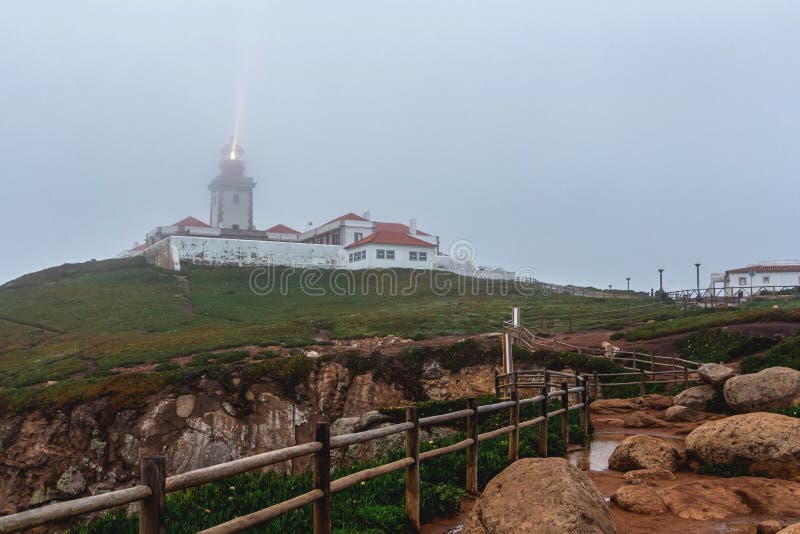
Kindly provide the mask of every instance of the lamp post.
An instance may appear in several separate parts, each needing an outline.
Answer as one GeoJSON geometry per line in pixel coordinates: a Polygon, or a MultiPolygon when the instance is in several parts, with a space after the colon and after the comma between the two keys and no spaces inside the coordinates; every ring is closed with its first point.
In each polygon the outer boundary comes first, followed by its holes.
{"type": "Polygon", "coordinates": [[[697,262],[694,264],[696,268],[696,279],[697,293],[697,297],[699,300],[701,296],[700,291],[700,269],[701,263],[697,262]]]}
{"type": "Polygon", "coordinates": [[[659,268],[658,270],[659,274],[659,292],[663,294],[664,290],[663,287],[663,274],[664,270],[663,268],[659,268]]]}
{"type": "Polygon", "coordinates": [[[627,291],[630,292],[630,283],[631,277],[626,277],[627,287],[627,291]]]}

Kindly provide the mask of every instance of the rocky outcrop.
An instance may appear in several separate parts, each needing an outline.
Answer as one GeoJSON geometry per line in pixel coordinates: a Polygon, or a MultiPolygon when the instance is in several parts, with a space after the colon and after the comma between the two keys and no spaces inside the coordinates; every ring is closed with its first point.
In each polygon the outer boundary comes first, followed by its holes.
{"type": "Polygon", "coordinates": [[[517,461],[489,481],[470,514],[463,534],[514,534],[522,532],[530,533],[559,534],[566,532],[578,532],[586,534],[612,533],[616,532],[611,516],[602,496],[587,475],[562,458],[532,458],[517,461]]]}
{"type": "Polygon", "coordinates": [[[751,473],[762,471],[776,477],[791,478],[800,475],[800,419],[772,413],[749,413],[704,423],[686,436],[686,447],[687,453],[707,464],[739,464],[748,466],[751,473]]]}
{"type": "Polygon", "coordinates": [[[766,520],[759,523],[756,528],[756,534],[776,534],[783,529],[782,525],[779,521],[773,520],[766,520]]]}
{"type": "Polygon", "coordinates": [[[642,469],[659,468],[674,472],[677,468],[678,453],[673,447],[663,440],[649,436],[641,435],[634,435],[623,440],[615,449],[609,458],[609,468],[618,471],[626,471],[642,469]]]}
{"type": "Polygon", "coordinates": [[[715,397],[715,390],[713,386],[707,385],[702,385],[689,388],[680,393],[674,397],[673,404],[687,407],[699,411],[707,411],[708,403],[715,397]]]}
{"type": "Polygon", "coordinates": [[[796,523],[791,525],[790,525],[783,529],[778,532],[778,534],[800,534],[800,523],[796,523]]]}
{"type": "Polygon", "coordinates": [[[733,369],[724,365],[713,363],[707,363],[700,365],[697,372],[702,381],[714,387],[721,386],[730,378],[736,375],[736,371],[733,369]]]}
{"type": "Polygon", "coordinates": [[[624,427],[629,428],[642,428],[663,426],[663,422],[645,412],[636,411],[626,416],[623,420],[624,427]]]}
{"type": "Polygon", "coordinates": [[[625,473],[624,478],[629,484],[648,485],[653,485],[656,480],[666,480],[671,481],[676,479],[676,477],[672,472],[662,468],[652,468],[650,469],[642,469],[629,471],[625,473]]]}
{"type": "Polygon", "coordinates": [[[800,371],[784,367],[771,367],[756,373],[733,377],[726,382],[723,390],[726,403],[735,411],[741,413],[765,411],[778,407],[790,407],[800,404],[800,371]]]}
{"type": "Polygon", "coordinates": [[[662,491],[661,495],[666,505],[673,514],[685,519],[691,519],[703,521],[712,520],[723,520],[731,517],[758,513],[766,516],[791,518],[800,517],[800,484],[782,480],[775,480],[758,477],[738,477],[723,480],[711,481],[699,481],[673,486],[662,491]]]}
{"type": "Polygon", "coordinates": [[[663,418],[665,421],[674,422],[696,422],[705,419],[705,415],[688,407],[680,405],[675,405],[664,411],[663,418]]]}
{"type": "Polygon", "coordinates": [[[638,514],[655,515],[668,511],[663,500],[657,491],[651,487],[646,485],[632,485],[630,486],[621,486],[611,497],[611,501],[624,510],[638,514]]]}

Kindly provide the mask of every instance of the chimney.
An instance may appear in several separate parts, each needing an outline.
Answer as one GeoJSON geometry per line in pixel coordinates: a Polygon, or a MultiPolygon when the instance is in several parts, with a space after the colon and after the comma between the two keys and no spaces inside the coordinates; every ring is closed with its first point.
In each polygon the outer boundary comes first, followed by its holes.
{"type": "Polygon", "coordinates": [[[371,221],[371,213],[369,209],[368,209],[364,211],[362,215],[365,220],[371,221]]]}
{"type": "Polygon", "coordinates": [[[416,236],[417,234],[417,222],[416,218],[411,218],[409,221],[409,232],[412,236],[416,236]]]}

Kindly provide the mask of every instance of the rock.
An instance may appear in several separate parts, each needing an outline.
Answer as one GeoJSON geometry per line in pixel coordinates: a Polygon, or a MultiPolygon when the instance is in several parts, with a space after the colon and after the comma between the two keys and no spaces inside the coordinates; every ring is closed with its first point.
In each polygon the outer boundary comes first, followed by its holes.
{"type": "Polygon", "coordinates": [[[35,490],[30,499],[28,503],[28,507],[32,507],[47,503],[54,500],[58,497],[57,493],[47,488],[40,488],[35,490]]]}
{"type": "Polygon", "coordinates": [[[707,384],[714,386],[720,386],[730,378],[736,375],[736,371],[733,369],[724,365],[713,363],[704,363],[698,369],[698,374],[701,380],[707,384]]]}
{"type": "Polygon", "coordinates": [[[671,481],[676,479],[676,476],[671,472],[662,468],[653,468],[649,469],[642,469],[629,471],[625,473],[624,478],[629,484],[650,485],[654,485],[654,481],[659,480],[666,480],[671,481]]]}
{"type": "Polygon", "coordinates": [[[645,408],[657,410],[663,410],[673,405],[673,397],[668,395],[649,394],[636,398],[632,399],[634,403],[638,404],[645,408]]]}
{"type": "Polygon", "coordinates": [[[57,491],[62,495],[69,498],[77,496],[84,492],[86,485],[86,481],[82,473],[74,467],[70,467],[61,475],[56,484],[57,491]]]}
{"type": "Polygon", "coordinates": [[[317,351],[311,350],[305,352],[305,356],[311,358],[318,358],[320,355],[321,354],[317,351]]]}
{"type": "Polygon", "coordinates": [[[641,435],[634,435],[623,440],[615,449],[609,458],[609,468],[618,471],[627,471],[640,469],[661,468],[673,472],[677,469],[678,453],[674,448],[663,440],[649,436],[641,435]]]}
{"type": "Polygon", "coordinates": [[[790,525],[783,529],[778,532],[778,534],[800,534],[800,523],[796,523],[791,525],[790,525]]]}
{"type": "Polygon", "coordinates": [[[723,390],[726,403],[735,411],[741,413],[767,411],[777,407],[793,407],[800,403],[800,371],[784,367],[771,367],[757,373],[737,376],[730,379],[725,383],[723,390]]]}
{"type": "Polygon", "coordinates": [[[92,438],[90,445],[90,449],[95,452],[98,457],[103,457],[107,448],[108,442],[100,440],[92,438]]]}
{"type": "Polygon", "coordinates": [[[177,399],[175,405],[176,412],[177,416],[182,418],[186,418],[192,415],[194,411],[196,406],[197,398],[195,395],[180,395],[177,399]]]}
{"type": "Polygon", "coordinates": [[[629,486],[622,486],[611,497],[611,501],[624,510],[638,514],[655,515],[663,513],[667,510],[663,500],[656,490],[646,485],[633,485],[629,486]]]}
{"type": "Polygon", "coordinates": [[[731,517],[754,514],[765,516],[793,518],[800,517],[800,492],[796,483],[760,477],[738,477],[721,480],[698,481],[674,485],[662,491],[661,495],[668,509],[678,517],[703,521],[710,520],[723,520],[731,517]]]}
{"type": "Polygon", "coordinates": [[[226,401],[225,401],[223,402],[222,403],[222,409],[229,415],[233,417],[236,417],[237,413],[238,413],[236,408],[233,405],[226,401]]]}
{"type": "Polygon", "coordinates": [[[444,371],[439,361],[437,360],[426,360],[423,365],[422,377],[423,379],[432,380],[438,379],[442,377],[444,373],[444,371]]]}
{"type": "Polygon", "coordinates": [[[637,411],[625,417],[623,423],[626,428],[641,428],[659,426],[663,425],[662,421],[644,412],[637,411]]]}
{"type": "Polygon", "coordinates": [[[385,422],[389,420],[389,418],[381,413],[377,410],[373,410],[365,413],[360,417],[355,427],[356,432],[368,429],[374,426],[385,422]]]}
{"type": "Polygon", "coordinates": [[[664,420],[672,422],[694,422],[702,420],[706,417],[703,414],[691,408],[680,405],[676,405],[666,409],[663,415],[664,420]]]}
{"type": "Polygon", "coordinates": [[[713,386],[707,385],[702,385],[689,388],[680,393],[674,397],[674,405],[684,406],[699,411],[706,411],[708,403],[715,397],[715,390],[713,386]]]}
{"type": "Polygon", "coordinates": [[[569,532],[579,532],[584,534],[616,532],[611,515],[602,496],[587,475],[562,458],[529,458],[516,461],[491,480],[478,498],[464,529],[464,534],[560,533],[569,532]]]}
{"type": "Polygon", "coordinates": [[[727,464],[734,463],[748,465],[751,473],[765,471],[771,476],[788,479],[800,475],[800,419],[772,413],[749,413],[707,422],[698,427],[686,437],[686,446],[687,454],[698,458],[706,464],[727,464]]]}
{"type": "Polygon", "coordinates": [[[758,523],[756,530],[756,534],[775,534],[784,528],[781,523],[775,520],[766,520],[758,523]]]}
{"type": "Polygon", "coordinates": [[[602,414],[617,414],[636,410],[637,406],[630,400],[624,399],[601,399],[593,401],[590,405],[590,410],[595,413],[602,414]]]}

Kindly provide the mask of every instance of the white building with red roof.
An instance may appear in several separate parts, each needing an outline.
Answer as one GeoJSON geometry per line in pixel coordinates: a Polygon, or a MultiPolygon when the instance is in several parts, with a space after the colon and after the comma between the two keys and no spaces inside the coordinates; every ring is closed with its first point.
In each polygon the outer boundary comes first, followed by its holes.
{"type": "MultiPolygon", "coordinates": [[[[209,223],[194,217],[187,217],[169,226],[158,226],[147,234],[144,249],[126,251],[125,255],[142,254],[161,267],[180,270],[180,262],[219,265],[276,265],[354,269],[379,268],[441,269],[469,275],[481,270],[472,263],[472,258],[458,262],[440,252],[439,237],[417,229],[416,219],[410,219],[408,224],[373,220],[368,211],[360,215],[350,211],[315,227],[310,222],[308,230],[300,231],[284,224],[276,224],[264,230],[257,229],[253,222],[253,205],[255,182],[245,175],[244,151],[232,140],[221,149],[220,174],[213,179],[209,187],[212,194],[209,223]]],[[[486,271],[496,275],[498,271],[486,271]]]]}
{"type": "Polygon", "coordinates": [[[713,288],[717,282],[723,282],[726,294],[730,296],[736,295],[740,290],[745,296],[762,291],[775,291],[800,286],[800,260],[777,260],[775,261],[763,261],[746,266],[727,270],[723,273],[715,273],[711,275],[711,283],[713,288]]]}

